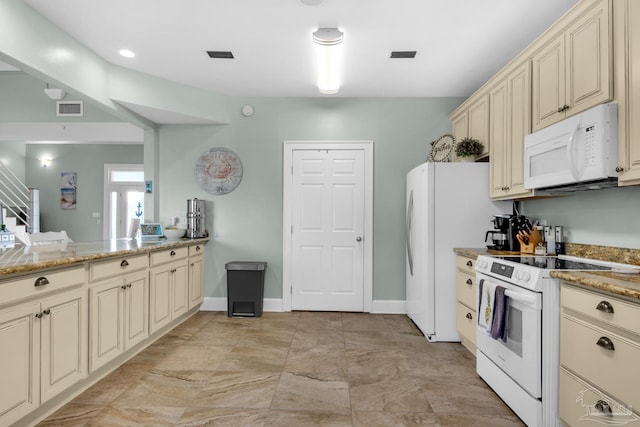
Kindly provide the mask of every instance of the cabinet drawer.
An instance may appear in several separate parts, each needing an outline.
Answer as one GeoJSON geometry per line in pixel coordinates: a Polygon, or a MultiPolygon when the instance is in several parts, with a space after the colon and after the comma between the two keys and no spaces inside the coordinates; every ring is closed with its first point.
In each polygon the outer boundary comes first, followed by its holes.
{"type": "Polygon", "coordinates": [[[458,269],[470,275],[475,275],[475,263],[476,261],[477,260],[462,256],[457,256],[456,263],[458,269]]]}
{"type": "Polygon", "coordinates": [[[563,284],[561,291],[561,303],[564,308],[579,312],[587,316],[629,331],[634,333],[640,335],[640,308],[640,304],[635,304],[610,296],[586,290],[565,284],[563,284]]]}
{"type": "Polygon", "coordinates": [[[476,345],[476,318],[475,311],[470,309],[464,305],[458,302],[457,305],[457,311],[456,315],[457,323],[457,329],[460,335],[464,336],[464,337],[475,345],[476,345]]]}
{"type": "Polygon", "coordinates": [[[40,296],[54,291],[58,291],[85,283],[86,279],[85,266],[81,266],[62,270],[47,271],[15,279],[0,282],[0,305],[25,298],[40,296]]]}
{"type": "Polygon", "coordinates": [[[204,245],[200,244],[196,244],[198,245],[193,245],[188,247],[188,253],[189,257],[191,257],[204,254],[204,245]]]}
{"type": "Polygon", "coordinates": [[[174,261],[180,259],[187,257],[189,252],[187,247],[180,247],[151,253],[150,263],[151,267],[174,261]]]}
{"type": "Polygon", "coordinates": [[[476,290],[475,277],[465,273],[459,271],[456,276],[457,295],[457,299],[465,305],[471,307],[476,307],[476,290]]]}
{"type": "Polygon", "coordinates": [[[602,392],[595,387],[583,381],[563,368],[560,368],[560,381],[559,412],[561,420],[569,426],[593,426],[614,425],[625,425],[638,419],[638,415],[632,413],[630,409],[602,392]],[[611,415],[607,416],[602,413],[607,409],[607,405],[611,410],[611,415]]]}
{"type": "Polygon", "coordinates": [[[135,255],[137,256],[121,257],[107,261],[101,262],[92,262],[89,267],[89,281],[96,281],[111,277],[118,276],[147,268],[149,264],[148,255],[135,255]]]}
{"type": "Polygon", "coordinates": [[[576,318],[563,314],[561,321],[561,349],[560,360],[562,366],[582,377],[587,378],[597,387],[636,408],[640,407],[640,393],[638,393],[638,384],[640,384],[640,371],[635,369],[640,358],[640,344],[611,332],[576,318]],[[611,350],[600,346],[611,343],[611,350]]]}

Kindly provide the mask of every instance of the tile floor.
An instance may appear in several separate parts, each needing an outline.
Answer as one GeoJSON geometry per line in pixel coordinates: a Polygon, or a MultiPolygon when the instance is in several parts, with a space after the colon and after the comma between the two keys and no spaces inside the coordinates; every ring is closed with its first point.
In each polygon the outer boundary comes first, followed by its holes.
{"type": "Polygon", "coordinates": [[[265,313],[260,318],[228,318],[224,312],[200,312],[176,328],[41,423],[45,426],[340,426],[523,426],[521,422],[512,412],[475,373],[475,358],[458,343],[428,343],[407,316],[311,312],[265,313]]]}

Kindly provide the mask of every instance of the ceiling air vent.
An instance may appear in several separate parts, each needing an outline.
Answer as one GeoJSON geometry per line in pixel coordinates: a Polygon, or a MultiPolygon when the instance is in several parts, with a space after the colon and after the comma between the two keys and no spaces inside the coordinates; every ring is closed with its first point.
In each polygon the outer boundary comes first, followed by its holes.
{"type": "Polygon", "coordinates": [[[207,55],[208,54],[210,58],[223,59],[234,59],[234,54],[230,51],[207,51],[207,55]]]}
{"type": "Polygon", "coordinates": [[[392,59],[398,59],[402,58],[407,59],[412,59],[416,57],[417,51],[392,51],[390,55],[391,60],[392,59]]]}
{"type": "Polygon", "coordinates": [[[56,105],[57,111],[57,116],[83,116],[83,101],[57,101],[56,105]]]}

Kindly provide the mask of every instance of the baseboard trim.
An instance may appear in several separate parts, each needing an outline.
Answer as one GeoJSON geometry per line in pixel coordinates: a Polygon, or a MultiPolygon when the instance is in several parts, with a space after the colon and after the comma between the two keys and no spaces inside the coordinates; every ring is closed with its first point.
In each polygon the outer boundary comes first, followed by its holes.
{"type": "MultiPolygon", "coordinates": [[[[406,314],[406,303],[402,300],[374,300],[372,304],[372,309],[371,313],[382,314],[406,314]]],[[[227,311],[227,297],[206,297],[203,302],[200,308],[200,311],[227,311]]],[[[265,298],[263,302],[263,311],[268,312],[283,312],[283,301],[279,298],[265,298]]]]}

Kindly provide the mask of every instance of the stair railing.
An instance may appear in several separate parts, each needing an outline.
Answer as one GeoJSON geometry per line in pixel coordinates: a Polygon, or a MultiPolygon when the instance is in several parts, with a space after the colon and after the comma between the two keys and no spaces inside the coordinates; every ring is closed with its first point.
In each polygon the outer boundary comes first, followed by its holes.
{"type": "Polygon", "coordinates": [[[34,224],[32,212],[33,207],[32,194],[32,190],[27,187],[1,160],[0,163],[0,204],[4,206],[6,210],[25,224],[29,232],[35,232],[32,229],[34,224]]]}

